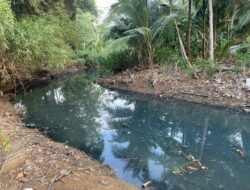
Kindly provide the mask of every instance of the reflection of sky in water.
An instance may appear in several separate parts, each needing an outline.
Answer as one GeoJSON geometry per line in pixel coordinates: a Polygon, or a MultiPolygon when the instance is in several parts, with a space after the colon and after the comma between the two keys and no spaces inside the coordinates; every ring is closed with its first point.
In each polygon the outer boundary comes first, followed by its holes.
{"type": "Polygon", "coordinates": [[[21,107],[25,104],[29,113],[28,122],[37,124],[41,131],[46,130],[48,136],[57,141],[67,143],[87,152],[104,163],[109,165],[115,170],[118,177],[124,180],[139,186],[147,180],[152,180],[155,188],[160,190],[171,189],[209,189],[250,189],[250,182],[248,178],[250,174],[250,163],[248,157],[250,153],[250,131],[249,127],[250,119],[249,115],[239,114],[200,105],[180,102],[160,102],[153,100],[142,100],[126,95],[104,89],[97,85],[91,83],[85,75],[68,80],[58,81],[48,86],[23,95],[18,98],[16,106],[21,107]],[[171,173],[175,167],[184,166],[188,164],[183,155],[191,154],[197,158],[201,158],[203,163],[210,169],[206,172],[202,172],[181,176],[175,176],[171,173]],[[243,159],[231,149],[235,147],[242,148],[247,156],[243,159]]]}

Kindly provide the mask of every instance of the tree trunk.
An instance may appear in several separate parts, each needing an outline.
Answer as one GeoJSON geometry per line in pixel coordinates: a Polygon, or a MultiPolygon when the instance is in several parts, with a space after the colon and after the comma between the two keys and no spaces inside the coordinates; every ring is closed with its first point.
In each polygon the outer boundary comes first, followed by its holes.
{"type": "Polygon", "coordinates": [[[206,4],[205,0],[203,0],[203,59],[207,59],[206,42],[206,4]]]}
{"type": "Polygon", "coordinates": [[[188,19],[188,23],[186,37],[186,49],[187,55],[190,60],[191,56],[191,52],[190,50],[191,42],[191,21],[192,23],[191,18],[192,20],[191,16],[192,2],[192,0],[189,0],[189,8],[188,19]]]}
{"type": "Polygon", "coordinates": [[[153,69],[154,68],[153,59],[153,49],[151,44],[149,44],[148,47],[148,64],[150,69],[153,69]]]}
{"type": "Polygon", "coordinates": [[[214,33],[213,18],[213,4],[212,0],[208,0],[209,16],[209,60],[212,62],[214,62],[214,33]]]}
{"type": "Polygon", "coordinates": [[[183,56],[191,68],[191,64],[188,58],[183,44],[180,33],[176,20],[177,19],[174,19],[174,23],[176,28],[177,33],[180,47],[182,56],[183,56]]]}

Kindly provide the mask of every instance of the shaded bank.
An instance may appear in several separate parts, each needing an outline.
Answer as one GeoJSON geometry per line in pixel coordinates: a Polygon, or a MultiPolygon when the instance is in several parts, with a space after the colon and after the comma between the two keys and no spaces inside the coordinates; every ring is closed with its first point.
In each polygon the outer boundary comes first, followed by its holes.
{"type": "Polygon", "coordinates": [[[78,64],[74,64],[60,71],[50,71],[48,70],[38,71],[30,76],[31,75],[27,76],[25,75],[25,71],[20,71],[19,77],[14,81],[8,82],[7,84],[1,85],[0,86],[0,91],[4,94],[14,93],[31,89],[38,86],[48,84],[53,80],[72,75],[82,72],[87,69],[90,68],[88,65],[78,64]]]}

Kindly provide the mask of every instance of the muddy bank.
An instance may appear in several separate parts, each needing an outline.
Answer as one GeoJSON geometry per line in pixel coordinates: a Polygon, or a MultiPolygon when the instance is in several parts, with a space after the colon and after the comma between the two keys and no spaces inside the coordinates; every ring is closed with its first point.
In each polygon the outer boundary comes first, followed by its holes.
{"type": "Polygon", "coordinates": [[[112,170],[89,157],[84,153],[68,146],[64,144],[56,143],[50,140],[36,130],[26,128],[20,116],[25,110],[17,110],[7,101],[0,100],[0,131],[5,133],[10,141],[11,148],[11,152],[4,152],[0,148],[0,190],[9,190],[30,188],[35,189],[70,189],[68,190],[79,189],[87,190],[91,189],[100,190],[135,190],[136,188],[115,178],[112,170]]]}
{"type": "Polygon", "coordinates": [[[44,70],[38,71],[32,74],[28,74],[23,70],[18,70],[19,75],[14,79],[3,85],[1,86],[0,84],[0,92],[4,94],[15,93],[21,91],[27,90],[41,85],[45,85],[49,83],[53,80],[64,77],[76,74],[84,71],[91,68],[91,65],[76,64],[72,64],[63,70],[57,71],[44,70]]]}
{"type": "Polygon", "coordinates": [[[132,93],[147,95],[162,98],[168,98],[182,100],[197,103],[232,109],[240,111],[250,112],[250,90],[246,86],[246,78],[250,78],[250,72],[245,72],[240,74],[236,74],[230,71],[223,71],[216,74],[211,77],[203,73],[193,75],[187,74],[181,71],[177,71],[166,67],[167,68],[144,69],[136,68],[129,70],[110,76],[101,79],[97,82],[103,86],[115,90],[120,90],[132,93]]]}

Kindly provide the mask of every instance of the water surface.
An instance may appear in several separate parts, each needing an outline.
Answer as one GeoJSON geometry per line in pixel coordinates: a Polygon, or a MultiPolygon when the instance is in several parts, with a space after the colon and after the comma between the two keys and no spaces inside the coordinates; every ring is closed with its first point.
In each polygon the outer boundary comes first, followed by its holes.
{"type": "Polygon", "coordinates": [[[54,82],[47,86],[20,95],[17,100],[17,105],[26,105],[28,112],[27,123],[35,124],[38,129],[46,133],[51,139],[68,144],[86,152],[93,157],[110,166],[115,170],[118,177],[126,181],[139,186],[144,182],[149,180],[153,181],[152,187],[157,190],[202,189],[220,189],[233,190],[238,189],[245,190],[250,189],[250,163],[249,159],[250,153],[250,116],[246,114],[240,114],[212,107],[178,101],[160,101],[145,98],[141,99],[125,94],[110,91],[92,83],[96,74],[82,74],[81,75],[54,82]],[[171,174],[175,167],[183,167],[188,163],[183,154],[192,155],[208,167],[208,171],[201,171],[180,176],[171,174]],[[246,155],[244,158],[231,149],[238,148],[243,149],[246,155]]]}

